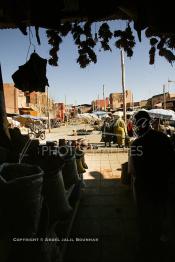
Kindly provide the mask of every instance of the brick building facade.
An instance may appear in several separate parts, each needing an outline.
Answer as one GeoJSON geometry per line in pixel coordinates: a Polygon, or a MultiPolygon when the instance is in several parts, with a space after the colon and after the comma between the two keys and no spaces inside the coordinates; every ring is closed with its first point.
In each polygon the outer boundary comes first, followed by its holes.
{"type": "Polygon", "coordinates": [[[3,85],[4,89],[4,93],[5,101],[6,110],[7,114],[15,114],[19,113],[18,106],[18,91],[14,86],[13,84],[5,84],[3,85]]]}
{"type": "MultiPolygon", "coordinates": [[[[123,94],[121,93],[111,93],[110,96],[110,108],[113,110],[115,110],[123,107],[123,94]]],[[[126,106],[128,107],[132,107],[133,105],[133,94],[131,90],[126,90],[126,106]]]]}
{"type": "MultiPolygon", "coordinates": [[[[164,94],[158,94],[160,95],[156,95],[151,98],[150,97],[147,101],[147,107],[148,109],[155,108],[157,108],[155,107],[159,104],[161,104],[163,109],[164,106],[163,104],[164,102],[164,94]]],[[[175,110],[175,93],[171,93],[167,92],[165,93],[166,107],[167,109],[171,109],[175,110]]]]}
{"type": "Polygon", "coordinates": [[[23,92],[20,90],[14,87],[14,85],[9,83],[3,83],[5,102],[6,108],[6,112],[9,114],[30,114],[34,116],[47,116],[48,112],[48,108],[51,116],[54,117],[54,109],[55,111],[54,103],[53,99],[49,98],[47,100],[47,92],[39,93],[41,92],[30,92],[32,93],[27,92],[23,92]]]}
{"type": "Polygon", "coordinates": [[[62,121],[64,121],[65,111],[65,104],[63,103],[55,103],[55,112],[56,118],[62,121]]]}
{"type": "Polygon", "coordinates": [[[93,110],[102,110],[102,111],[107,109],[109,106],[109,99],[107,96],[106,99],[99,99],[92,101],[92,106],[93,110]]]}

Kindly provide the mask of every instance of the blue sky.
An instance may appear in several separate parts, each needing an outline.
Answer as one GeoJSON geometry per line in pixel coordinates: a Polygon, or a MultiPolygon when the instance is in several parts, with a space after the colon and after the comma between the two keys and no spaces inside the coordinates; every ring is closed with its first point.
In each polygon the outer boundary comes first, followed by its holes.
{"type": "MultiPolygon", "coordinates": [[[[99,96],[101,99],[103,95],[103,84],[105,87],[105,95],[107,96],[112,92],[121,92],[121,75],[120,52],[114,45],[114,40],[111,40],[112,52],[99,51],[99,47],[95,47],[97,52],[97,58],[98,60],[96,64],[90,64],[87,68],[83,69],[76,63],[77,55],[77,50],[70,34],[63,40],[59,54],[59,67],[47,66],[47,76],[50,85],[49,90],[49,94],[55,101],[60,102],[65,100],[65,95],[67,104],[74,103],[78,104],[83,103],[90,103],[99,96]]],[[[165,89],[175,93],[175,83],[170,84],[168,88],[167,79],[175,80],[175,68],[170,65],[163,57],[156,56],[155,65],[149,65],[149,40],[144,38],[144,33],[142,33],[142,43],[139,42],[136,35],[136,46],[134,49],[134,54],[131,59],[125,56],[126,84],[126,88],[131,89],[133,92],[135,101],[148,98],[151,96],[162,92],[163,88],[163,84],[167,84],[165,89]]],[[[13,83],[11,76],[18,68],[18,67],[26,62],[26,58],[29,45],[29,40],[28,36],[24,36],[18,29],[10,30],[0,30],[0,60],[2,68],[3,78],[3,82],[13,83]]],[[[44,29],[40,29],[41,46],[37,46],[34,30],[32,40],[36,47],[36,51],[42,58],[49,58],[49,53],[50,47],[47,42],[46,34],[44,29]]],[[[109,22],[112,28],[118,29],[126,25],[126,22],[117,22],[109,22]]],[[[100,23],[96,23],[96,28],[98,29],[100,23]]],[[[33,50],[31,45],[29,57],[33,50]]],[[[95,29],[95,24],[93,29],[95,29]]]]}

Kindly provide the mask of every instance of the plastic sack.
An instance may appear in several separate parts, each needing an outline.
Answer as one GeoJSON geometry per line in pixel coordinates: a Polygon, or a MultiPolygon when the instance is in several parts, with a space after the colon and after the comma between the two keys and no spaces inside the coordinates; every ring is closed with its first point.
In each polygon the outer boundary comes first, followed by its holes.
{"type": "Polygon", "coordinates": [[[44,182],[43,193],[48,207],[49,213],[49,226],[53,225],[56,221],[64,219],[68,217],[72,213],[72,209],[66,197],[66,194],[63,180],[61,170],[52,170],[54,171],[49,171],[45,172],[44,178],[44,182]]]}
{"type": "Polygon", "coordinates": [[[0,204],[3,216],[2,218],[7,226],[9,234],[15,237],[31,237],[36,235],[37,233],[40,217],[40,213],[42,206],[42,196],[43,176],[43,172],[38,166],[25,164],[9,163],[4,163],[0,168],[0,204]]]}
{"type": "Polygon", "coordinates": [[[65,188],[66,190],[70,188],[73,184],[75,184],[79,181],[77,165],[75,156],[73,155],[74,156],[65,159],[65,165],[63,167],[62,171],[63,177],[65,188]]]}

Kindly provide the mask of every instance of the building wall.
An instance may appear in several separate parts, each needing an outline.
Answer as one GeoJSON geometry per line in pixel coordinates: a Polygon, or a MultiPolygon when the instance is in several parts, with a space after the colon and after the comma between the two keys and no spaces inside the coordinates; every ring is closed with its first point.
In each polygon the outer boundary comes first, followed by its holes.
{"type": "MultiPolygon", "coordinates": [[[[163,103],[164,95],[162,94],[155,96],[152,97],[152,106],[154,106],[159,103],[163,103]]],[[[169,99],[169,93],[166,93],[165,95],[166,99],[169,99]]]]}
{"type": "MultiPolygon", "coordinates": [[[[153,108],[157,105],[156,104],[162,103],[163,104],[164,99],[164,95],[162,94],[158,94],[160,95],[156,95],[148,99],[147,103],[147,107],[149,108],[153,108]]],[[[169,93],[165,93],[166,100],[169,100],[170,99],[170,95],[169,93]]]]}
{"type": "Polygon", "coordinates": [[[25,93],[20,90],[18,90],[18,99],[17,97],[18,103],[18,108],[26,107],[27,106],[26,103],[26,97],[25,93]]]}
{"type": "Polygon", "coordinates": [[[4,86],[4,92],[6,108],[6,112],[9,113],[19,113],[19,109],[30,107],[31,108],[35,111],[35,115],[40,116],[47,116],[48,112],[48,108],[46,107],[49,107],[49,112],[51,117],[54,118],[55,112],[55,108],[53,99],[49,98],[47,104],[47,92],[42,93],[38,92],[30,92],[32,93],[27,92],[23,92],[14,87],[14,85],[9,83],[5,83],[4,86]]]}
{"type": "Polygon", "coordinates": [[[175,100],[168,100],[170,101],[166,101],[166,109],[174,110],[175,112],[175,100]]]}
{"type": "Polygon", "coordinates": [[[54,103],[53,99],[49,98],[47,102],[47,92],[42,92],[44,93],[38,92],[31,92],[30,95],[30,107],[31,107],[38,112],[38,116],[47,116],[48,114],[48,107],[49,109],[49,113],[51,118],[55,117],[54,116],[54,103]]]}
{"type": "Polygon", "coordinates": [[[169,93],[169,99],[175,100],[175,93],[169,93]]]}
{"type": "Polygon", "coordinates": [[[6,112],[11,114],[15,113],[19,113],[18,108],[18,100],[17,98],[18,94],[18,90],[13,86],[15,85],[11,84],[6,83],[3,85],[4,89],[4,94],[5,100],[6,112]]]}
{"type": "Polygon", "coordinates": [[[55,112],[56,118],[61,120],[64,121],[65,111],[65,104],[63,103],[55,103],[55,112]]]}
{"type": "MultiPolygon", "coordinates": [[[[123,94],[121,93],[111,93],[110,96],[110,105],[111,109],[115,110],[120,108],[123,107],[123,94]]],[[[133,95],[131,90],[126,90],[126,103],[127,107],[132,107],[133,103],[133,95]]]]}
{"type": "Polygon", "coordinates": [[[94,110],[105,110],[105,107],[106,109],[109,105],[109,98],[108,97],[105,99],[100,99],[92,101],[92,106],[94,110]]]}
{"type": "Polygon", "coordinates": [[[147,106],[147,100],[141,100],[140,103],[140,107],[143,108],[147,106]]]}

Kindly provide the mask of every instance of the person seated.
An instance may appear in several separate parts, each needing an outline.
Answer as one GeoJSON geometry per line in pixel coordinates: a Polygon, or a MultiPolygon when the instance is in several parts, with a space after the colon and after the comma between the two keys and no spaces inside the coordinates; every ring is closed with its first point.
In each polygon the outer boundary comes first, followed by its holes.
{"type": "Polygon", "coordinates": [[[77,136],[77,134],[76,130],[73,130],[73,131],[72,135],[75,136],[77,136]]]}

